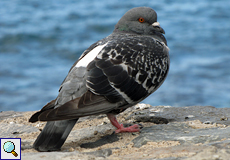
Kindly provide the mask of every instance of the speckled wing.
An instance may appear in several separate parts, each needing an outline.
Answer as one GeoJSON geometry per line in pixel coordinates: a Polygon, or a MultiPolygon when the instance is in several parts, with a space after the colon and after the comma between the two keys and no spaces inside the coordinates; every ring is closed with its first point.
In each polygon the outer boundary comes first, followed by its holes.
{"type": "Polygon", "coordinates": [[[96,95],[89,91],[86,85],[86,80],[88,71],[87,70],[87,66],[89,62],[86,61],[86,64],[82,63],[83,58],[87,60],[86,56],[90,56],[94,54],[96,55],[100,52],[100,48],[102,48],[107,44],[102,40],[90,46],[82,55],[79,59],[71,68],[67,76],[61,85],[59,91],[59,93],[56,99],[50,102],[46,105],[40,111],[36,113],[30,118],[29,122],[35,122],[39,120],[42,121],[52,121],[70,119],[74,119],[79,117],[97,114],[106,113],[121,105],[121,102],[117,103],[111,103],[103,96],[96,95]],[[83,65],[78,64],[84,64],[83,65]]]}

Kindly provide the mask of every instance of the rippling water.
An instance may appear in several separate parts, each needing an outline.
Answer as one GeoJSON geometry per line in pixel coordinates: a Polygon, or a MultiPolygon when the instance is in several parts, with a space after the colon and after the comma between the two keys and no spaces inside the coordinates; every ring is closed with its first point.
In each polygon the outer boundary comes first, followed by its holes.
{"type": "Polygon", "coordinates": [[[153,94],[142,102],[154,105],[169,105],[176,106],[201,105],[210,105],[218,107],[230,107],[230,68],[230,0],[206,0],[176,1],[164,0],[159,1],[137,0],[122,1],[110,0],[93,1],[73,0],[53,0],[48,1],[34,0],[29,1],[25,0],[16,1],[14,0],[0,0],[0,111],[10,110],[21,111],[38,110],[45,104],[57,96],[59,87],[72,65],[78,58],[82,52],[94,42],[107,36],[112,32],[115,24],[125,12],[134,7],[143,6],[147,6],[155,9],[158,14],[158,20],[166,32],[166,36],[170,50],[171,62],[171,66],[169,74],[164,84],[153,94]]]}

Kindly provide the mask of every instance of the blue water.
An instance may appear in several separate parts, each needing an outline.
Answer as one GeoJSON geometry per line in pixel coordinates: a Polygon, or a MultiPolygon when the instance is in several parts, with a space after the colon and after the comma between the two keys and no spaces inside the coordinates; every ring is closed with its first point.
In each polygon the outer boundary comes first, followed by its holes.
{"type": "Polygon", "coordinates": [[[57,96],[59,87],[73,63],[77,60],[81,53],[94,42],[107,36],[112,32],[115,24],[125,12],[134,7],[143,6],[147,6],[155,9],[158,14],[158,20],[166,32],[166,36],[170,50],[171,62],[170,72],[164,84],[153,94],[142,102],[154,105],[169,105],[178,107],[182,106],[197,105],[211,105],[217,107],[230,107],[230,8],[230,0],[199,0],[183,1],[177,0],[173,1],[167,0],[131,0],[123,1],[109,0],[94,1],[80,0],[76,1],[72,0],[51,0],[47,1],[35,0],[0,0],[0,111],[12,110],[21,111],[39,110],[45,104],[57,96]]]}

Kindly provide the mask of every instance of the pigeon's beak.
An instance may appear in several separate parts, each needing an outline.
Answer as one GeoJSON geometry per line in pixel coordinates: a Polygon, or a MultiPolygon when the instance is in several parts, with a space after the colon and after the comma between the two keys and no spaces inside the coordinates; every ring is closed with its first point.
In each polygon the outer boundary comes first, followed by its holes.
{"type": "Polygon", "coordinates": [[[152,25],[154,29],[155,30],[163,34],[165,34],[165,32],[163,28],[162,29],[159,22],[154,22],[152,25]]]}

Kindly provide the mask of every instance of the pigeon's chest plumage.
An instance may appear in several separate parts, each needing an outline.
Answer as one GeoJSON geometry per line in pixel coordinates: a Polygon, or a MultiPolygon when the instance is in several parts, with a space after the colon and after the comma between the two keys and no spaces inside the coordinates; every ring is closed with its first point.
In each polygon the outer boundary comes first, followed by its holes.
{"type": "Polygon", "coordinates": [[[87,86],[90,90],[96,94],[107,96],[109,100],[114,101],[124,98],[130,104],[139,102],[157,89],[162,83],[167,75],[169,67],[169,62],[168,51],[167,46],[163,43],[157,40],[150,37],[139,37],[141,36],[130,37],[124,36],[126,37],[119,37],[118,39],[114,39],[110,41],[104,46],[100,52],[95,58],[88,66],[87,86]]]}

